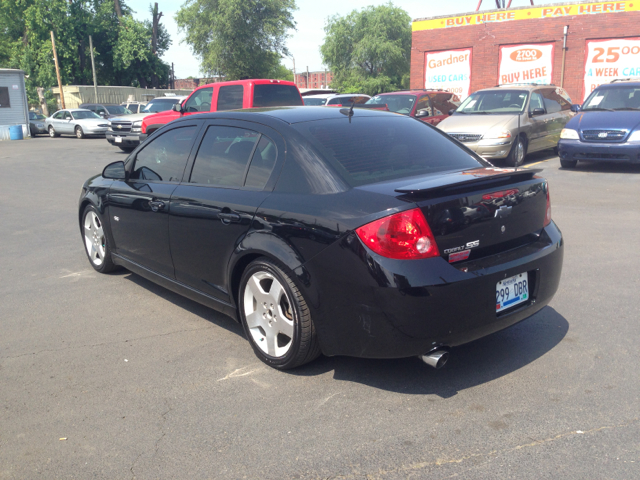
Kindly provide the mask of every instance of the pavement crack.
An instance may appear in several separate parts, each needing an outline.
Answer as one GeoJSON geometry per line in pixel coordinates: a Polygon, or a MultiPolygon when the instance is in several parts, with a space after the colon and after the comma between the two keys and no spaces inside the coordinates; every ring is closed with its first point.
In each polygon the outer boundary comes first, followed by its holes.
{"type": "Polygon", "coordinates": [[[206,327],[180,330],[176,331],[139,337],[108,342],[104,342],[93,344],[87,344],[75,346],[71,346],[57,349],[45,349],[34,352],[30,352],[12,356],[0,357],[0,360],[16,359],[27,356],[35,356],[43,353],[58,352],[70,350],[76,350],[84,348],[91,348],[117,344],[149,339],[152,338],[163,337],[188,332],[203,330],[213,328],[210,326],[206,327]]]}

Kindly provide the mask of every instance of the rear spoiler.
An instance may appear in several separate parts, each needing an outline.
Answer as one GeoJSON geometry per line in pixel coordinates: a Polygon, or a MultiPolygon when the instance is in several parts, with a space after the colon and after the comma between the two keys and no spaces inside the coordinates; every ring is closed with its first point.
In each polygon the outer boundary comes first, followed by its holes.
{"type": "Polygon", "coordinates": [[[509,168],[510,169],[494,168],[489,167],[487,168],[479,168],[428,177],[416,183],[394,189],[396,192],[413,196],[429,197],[448,192],[452,193],[460,193],[473,190],[483,186],[497,185],[513,183],[527,180],[532,178],[535,174],[540,173],[543,169],[523,169],[517,170],[509,168]]]}

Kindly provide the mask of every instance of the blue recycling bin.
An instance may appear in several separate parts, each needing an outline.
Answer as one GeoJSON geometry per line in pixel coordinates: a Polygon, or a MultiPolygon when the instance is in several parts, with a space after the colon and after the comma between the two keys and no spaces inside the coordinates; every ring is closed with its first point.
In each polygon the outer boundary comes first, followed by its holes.
{"type": "Polygon", "coordinates": [[[15,126],[10,126],[10,140],[23,140],[23,136],[22,125],[13,125],[15,126]]]}

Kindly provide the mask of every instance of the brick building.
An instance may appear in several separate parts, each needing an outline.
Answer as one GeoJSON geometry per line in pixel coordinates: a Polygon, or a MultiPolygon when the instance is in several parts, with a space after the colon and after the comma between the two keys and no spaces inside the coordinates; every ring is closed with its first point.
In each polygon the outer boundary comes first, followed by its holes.
{"type": "Polygon", "coordinates": [[[327,88],[330,86],[333,79],[333,74],[329,71],[319,71],[309,72],[307,77],[307,71],[295,74],[295,81],[297,88],[327,88]]]}
{"type": "Polygon", "coordinates": [[[566,88],[574,103],[579,103],[598,85],[616,78],[640,77],[640,0],[609,2],[583,0],[579,2],[568,2],[508,9],[474,12],[452,17],[436,17],[413,20],[412,28],[411,88],[441,88],[455,92],[464,97],[477,90],[505,83],[551,83],[566,88]],[[563,45],[566,27],[566,47],[563,72],[563,45]]]}
{"type": "Polygon", "coordinates": [[[175,79],[175,89],[194,89],[198,87],[203,85],[225,81],[225,77],[214,77],[210,78],[195,78],[179,79],[175,79]]]}

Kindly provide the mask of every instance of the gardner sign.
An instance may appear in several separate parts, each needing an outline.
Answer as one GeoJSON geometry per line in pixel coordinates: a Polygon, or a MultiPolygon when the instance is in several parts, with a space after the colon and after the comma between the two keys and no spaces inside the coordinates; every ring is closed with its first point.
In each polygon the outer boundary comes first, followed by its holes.
{"type": "Polygon", "coordinates": [[[472,54],[472,48],[465,49],[430,52],[425,52],[425,89],[441,89],[456,94],[462,100],[468,96],[470,92],[471,60],[472,54]]]}
{"type": "Polygon", "coordinates": [[[533,83],[552,84],[554,49],[554,43],[546,43],[544,44],[527,44],[504,46],[500,47],[499,71],[498,78],[498,84],[525,83],[533,83]]]}

